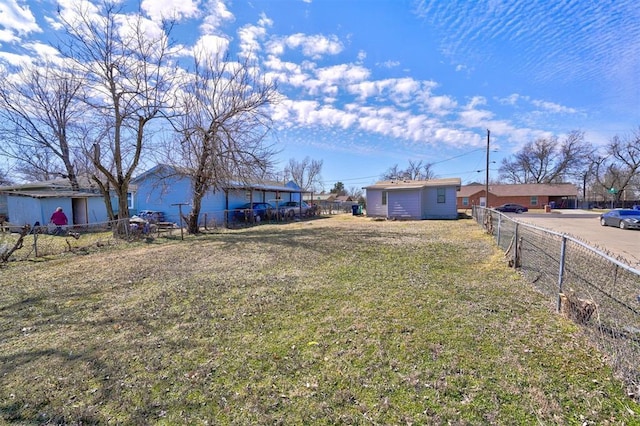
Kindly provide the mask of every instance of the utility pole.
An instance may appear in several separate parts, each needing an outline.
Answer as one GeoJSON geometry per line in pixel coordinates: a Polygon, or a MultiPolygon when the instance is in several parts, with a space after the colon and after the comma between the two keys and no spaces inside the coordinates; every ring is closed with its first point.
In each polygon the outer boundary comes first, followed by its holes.
{"type": "Polygon", "coordinates": [[[486,198],[485,203],[485,207],[488,208],[489,206],[489,168],[490,160],[489,162],[490,142],[490,131],[491,130],[487,129],[487,141],[486,162],[486,171],[485,192],[485,196],[486,198]]]}

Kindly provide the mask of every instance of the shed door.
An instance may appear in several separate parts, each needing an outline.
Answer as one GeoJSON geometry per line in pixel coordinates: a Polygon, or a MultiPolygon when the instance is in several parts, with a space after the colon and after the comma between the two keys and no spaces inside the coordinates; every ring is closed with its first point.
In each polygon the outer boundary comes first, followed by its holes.
{"type": "Polygon", "coordinates": [[[72,210],[73,224],[88,224],[88,215],[87,198],[72,198],[72,210]]]}

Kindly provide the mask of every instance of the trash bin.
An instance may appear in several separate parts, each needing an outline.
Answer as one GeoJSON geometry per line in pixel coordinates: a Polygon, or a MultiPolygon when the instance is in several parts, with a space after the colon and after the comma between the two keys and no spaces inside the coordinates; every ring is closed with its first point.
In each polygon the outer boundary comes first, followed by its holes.
{"type": "Polygon", "coordinates": [[[363,207],[362,205],[358,205],[358,215],[362,215],[363,213],[363,207]]]}
{"type": "Polygon", "coordinates": [[[357,205],[352,205],[352,215],[357,216],[358,214],[358,210],[359,206],[357,205]]]}

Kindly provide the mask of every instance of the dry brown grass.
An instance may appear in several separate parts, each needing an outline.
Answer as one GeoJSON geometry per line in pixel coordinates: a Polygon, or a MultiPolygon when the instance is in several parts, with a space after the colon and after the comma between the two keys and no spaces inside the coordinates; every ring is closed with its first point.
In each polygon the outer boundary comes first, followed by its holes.
{"type": "Polygon", "coordinates": [[[221,424],[450,424],[630,424],[637,420],[638,406],[624,396],[622,384],[614,379],[601,354],[590,348],[576,326],[553,313],[548,302],[505,265],[489,237],[472,221],[381,222],[347,215],[284,225],[268,225],[189,238],[186,242],[166,241],[116,248],[81,256],[66,255],[44,263],[14,263],[0,273],[0,415],[5,421],[22,423],[221,424]]]}

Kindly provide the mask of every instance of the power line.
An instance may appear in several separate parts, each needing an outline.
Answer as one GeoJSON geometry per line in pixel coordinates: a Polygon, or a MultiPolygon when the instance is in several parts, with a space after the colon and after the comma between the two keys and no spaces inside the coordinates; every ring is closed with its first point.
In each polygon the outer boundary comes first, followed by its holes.
{"type": "MultiPolygon", "coordinates": [[[[433,165],[440,164],[449,161],[468,155],[475,152],[481,151],[485,149],[484,147],[480,148],[477,148],[467,152],[451,157],[438,161],[426,164],[433,165]]],[[[383,173],[377,175],[361,177],[345,179],[340,179],[329,181],[323,182],[328,184],[332,183],[353,181],[357,181],[370,179],[379,178],[383,173]]],[[[444,175],[444,176],[448,176],[458,174],[469,173],[467,172],[460,173],[456,173],[444,175]]]]}

